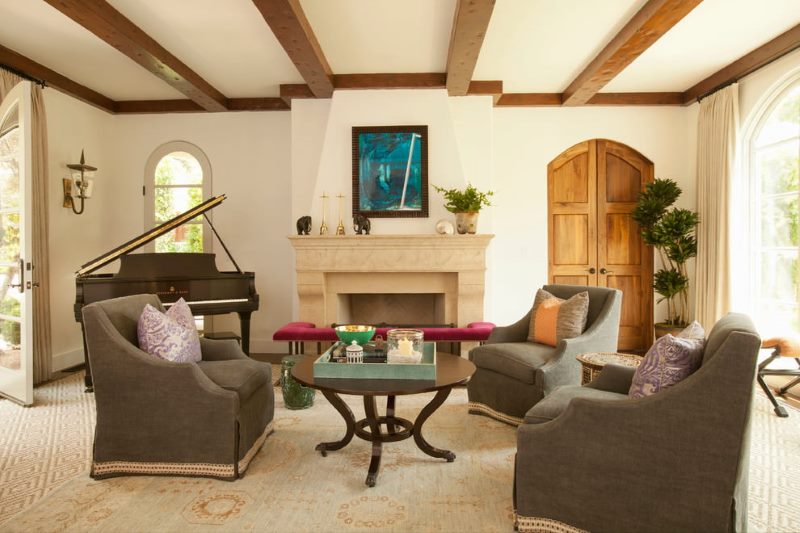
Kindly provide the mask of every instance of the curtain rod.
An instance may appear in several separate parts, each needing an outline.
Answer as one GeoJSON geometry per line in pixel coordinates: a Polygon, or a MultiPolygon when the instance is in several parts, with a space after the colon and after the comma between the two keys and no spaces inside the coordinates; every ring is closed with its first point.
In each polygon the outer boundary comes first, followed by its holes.
{"type": "Polygon", "coordinates": [[[20,70],[14,68],[0,62],[0,68],[18,76],[29,81],[33,82],[43,88],[47,87],[45,81],[34,77],[20,70]]]}

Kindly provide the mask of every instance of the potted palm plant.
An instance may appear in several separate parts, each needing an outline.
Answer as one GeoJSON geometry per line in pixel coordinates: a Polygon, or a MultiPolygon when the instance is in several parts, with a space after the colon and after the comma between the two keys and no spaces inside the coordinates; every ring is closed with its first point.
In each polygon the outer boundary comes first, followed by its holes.
{"type": "Polygon", "coordinates": [[[478,190],[472,185],[468,183],[468,186],[464,189],[447,189],[433,185],[434,189],[438,192],[442,194],[447,201],[445,208],[456,215],[456,227],[459,234],[475,234],[477,230],[478,216],[480,210],[486,206],[491,206],[490,198],[493,194],[493,191],[482,192],[478,190]]]}
{"type": "Polygon", "coordinates": [[[686,262],[697,255],[697,243],[695,233],[700,218],[695,211],[672,206],[683,192],[674,180],[666,179],[656,179],[640,193],[632,218],[639,224],[643,241],[657,250],[662,266],[654,275],[653,289],[662,297],[657,302],[667,301],[667,318],[665,322],[655,324],[656,338],[683,329],[688,323],[688,298],[689,280],[686,269],[686,262]]]}

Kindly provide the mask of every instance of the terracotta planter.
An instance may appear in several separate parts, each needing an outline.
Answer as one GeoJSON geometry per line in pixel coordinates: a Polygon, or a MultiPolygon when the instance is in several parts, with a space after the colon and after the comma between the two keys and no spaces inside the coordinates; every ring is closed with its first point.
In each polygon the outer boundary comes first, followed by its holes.
{"type": "Polygon", "coordinates": [[[668,324],[662,323],[658,323],[654,325],[655,331],[655,338],[657,339],[668,334],[675,336],[683,330],[687,326],[676,326],[668,324]]]}
{"type": "Polygon", "coordinates": [[[456,213],[456,226],[458,234],[475,234],[477,230],[478,217],[479,213],[477,212],[463,212],[461,213],[456,213]]]}

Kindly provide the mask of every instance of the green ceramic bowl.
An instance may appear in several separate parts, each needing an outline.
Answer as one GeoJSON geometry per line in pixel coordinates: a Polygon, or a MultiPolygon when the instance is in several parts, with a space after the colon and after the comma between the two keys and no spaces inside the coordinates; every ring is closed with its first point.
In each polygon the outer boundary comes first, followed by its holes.
{"type": "Polygon", "coordinates": [[[371,340],[375,333],[375,326],[357,325],[342,325],[336,327],[335,331],[339,339],[345,344],[350,345],[354,339],[359,345],[363,345],[371,340]]]}

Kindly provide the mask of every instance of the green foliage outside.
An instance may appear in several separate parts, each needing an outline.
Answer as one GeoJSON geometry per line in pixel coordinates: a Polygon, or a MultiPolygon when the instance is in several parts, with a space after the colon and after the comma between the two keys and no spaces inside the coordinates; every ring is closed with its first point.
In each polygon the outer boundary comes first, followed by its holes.
{"type": "Polygon", "coordinates": [[[493,191],[481,192],[469,183],[466,189],[447,189],[433,185],[434,189],[443,195],[446,201],[445,207],[449,212],[456,213],[479,212],[485,206],[491,206],[490,197],[494,195],[493,191]]]}
{"type": "Polygon", "coordinates": [[[640,193],[637,204],[631,216],[639,224],[644,242],[655,247],[660,256],[663,267],[655,273],[653,287],[661,297],[657,302],[667,301],[668,311],[667,324],[675,326],[683,326],[687,324],[689,278],[686,271],[686,262],[697,255],[696,227],[699,223],[699,216],[695,211],[672,207],[682,192],[675,181],[668,179],[657,179],[652,183],[647,184],[644,191],[640,193]]]}
{"type": "MultiPolygon", "coordinates": [[[[196,160],[171,155],[162,159],[157,166],[155,174],[155,219],[157,223],[163,222],[203,202],[202,191],[202,173],[196,160]],[[163,187],[167,185],[181,185],[190,183],[198,186],[163,187]],[[179,203],[175,200],[184,200],[179,203]]],[[[202,216],[194,221],[157,239],[155,244],[156,252],[184,252],[195,253],[203,251],[203,233],[202,216]],[[177,235],[182,235],[181,240],[176,240],[177,235]]]]}
{"type": "MultiPolygon", "coordinates": [[[[14,347],[19,347],[21,343],[21,323],[8,320],[2,320],[0,323],[0,337],[14,347]]],[[[20,316],[20,302],[13,298],[6,298],[0,302],[0,314],[18,317],[20,316]]]]}

